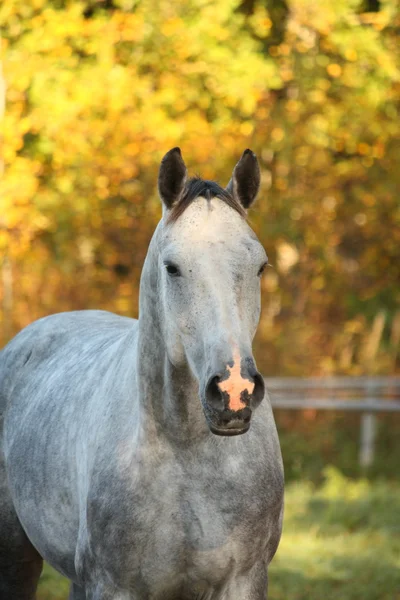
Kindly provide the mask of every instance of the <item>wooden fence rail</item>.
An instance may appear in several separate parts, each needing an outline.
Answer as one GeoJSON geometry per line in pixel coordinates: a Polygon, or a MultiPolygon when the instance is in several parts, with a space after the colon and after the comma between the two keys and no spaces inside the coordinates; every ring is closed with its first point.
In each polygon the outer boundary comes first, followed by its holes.
{"type": "Polygon", "coordinates": [[[276,409],[304,410],[308,409],[342,411],[356,411],[361,413],[359,460],[361,467],[368,468],[373,463],[375,446],[376,430],[376,413],[390,412],[391,413],[400,412],[400,377],[334,377],[330,378],[265,378],[265,383],[271,399],[272,406],[276,409]]]}

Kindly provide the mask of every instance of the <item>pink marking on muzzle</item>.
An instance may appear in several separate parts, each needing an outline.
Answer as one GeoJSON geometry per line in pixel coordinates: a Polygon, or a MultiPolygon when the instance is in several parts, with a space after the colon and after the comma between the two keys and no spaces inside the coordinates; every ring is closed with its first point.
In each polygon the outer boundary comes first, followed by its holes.
{"type": "Polygon", "coordinates": [[[241,397],[241,395],[246,389],[249,395],[253,392],[255,384],[251,380],[242,378],[240,366],[241,361],[239,352],[236,352],[233,357],[233,367],[226,366],[229,373],[229,378],[218,383],[218,386],[221,391],[227,393],[229,398],[227,407],[234,411],[238,411],[246,406],[241,397]]]}

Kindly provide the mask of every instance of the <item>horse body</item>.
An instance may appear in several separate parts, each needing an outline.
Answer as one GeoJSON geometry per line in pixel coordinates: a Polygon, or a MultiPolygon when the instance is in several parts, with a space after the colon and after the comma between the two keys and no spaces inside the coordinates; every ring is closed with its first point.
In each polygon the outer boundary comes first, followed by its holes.
{"type": "MultiPolygon", "coordinates": [[[[283,474],[278,440],[269,401],[265,394],[251,356],[251,341],[258,319],[256,292],[253,305],[244,290],[256,290],[253,278],[229,268],[229,275],[218,257],[227,241],[216,224],[222,222],[231,235],[233,264],[245,261],[236,248],[239,237],[254,261],[263,259],[253,235],[241,217],[218,198],[197,198],[172,228],[163,219],[150,244],[141,279],[139,322],[97,310],[62,314],[44,318],[23,330],[0,354],[0,404],[6,405],[3,449],[9,485],[0,510],[0,533],[12,523],[18,539],[19,564],[40,563],[41,556],[73,582],[71,598],[97,600],[193,600],[197,599],[264,600],[267,587],[267,568],[279,542],[282,516],[283,474]],[[179,263],[179,277],[171,265],[172,260],[179,263]],[[217,279],[221,294],[213,293],[217,279]],[[194,263],[198,274],[190,280],[194,263]]],[[[4,589],[14,590],[6,574],[7,550],[0,545],[0,574],[4,576],[4,589]]],[[[32,600],[32,583],[28,580],[12,597],[16,600],[32,600]]]]}

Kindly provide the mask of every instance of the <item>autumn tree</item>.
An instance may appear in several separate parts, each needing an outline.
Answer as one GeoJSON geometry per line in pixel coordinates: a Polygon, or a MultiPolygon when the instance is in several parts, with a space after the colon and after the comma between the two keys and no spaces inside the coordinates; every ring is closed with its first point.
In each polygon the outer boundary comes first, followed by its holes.
{"type": "Polygon", "coordinates": [[[155,186],[159,158],[171,147],[179,144],[191,169],[225,184],[240,153],[248,145],[259,154],[262,172],[262,193],[249,218],[267,249],[272,267],[264,277],[264,308],[257,345],[260,365],[265,372],[286,374],[387,372],[395,370],[400,334],[398,249],[400,238],[398,139],[400,131],[399,9],[396,1],[368,2],[341,0],[320,2],[256,0],[187,1],[123,0],[2,0],[0,11],[6,101],[3,153],[4,170],[0,202],[0,259],[3,271],[2,298],[3,341],[32,320],[49,312],[98,307],[136,317],[138,282],[148,241],[161,212],[155,186]]]}

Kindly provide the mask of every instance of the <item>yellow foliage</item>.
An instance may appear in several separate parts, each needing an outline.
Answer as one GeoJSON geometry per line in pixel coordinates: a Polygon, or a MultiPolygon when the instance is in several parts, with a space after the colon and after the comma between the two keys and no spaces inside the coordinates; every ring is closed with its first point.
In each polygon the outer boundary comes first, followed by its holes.
{"type": "MultiPolygon", "coordinates": [[[[372,318],[384,306],[391,315],[398,301],[398,248],[387,232],[399,229],[398,192],[400,185],[396,139],[400,136],[398,113],[400,86],[399,10],[395,0],[385,0],[378,13],[360,13],[360,3],[338,0],[240,3],[235,0],[120,1],[109,3],[69,0],[65,3],[46,0],[3,0],[0,4],[3,68],[6,85],[6,112],[3,124],[2,159],[4,166],[0,200],[0,251],[12,258],[16,272],[14,329],[47,312],[94,306],[135,314],[139,273],[148,240],[160,212],[155,186],[159,159],[171,147],[180,145],[188,163],[205,177],[227,182],[241,151],[250,145],[260,157],[263,190],[252,221],[274,262],[284,244],[296,251],[296,263],[267,280],[260,367],[267,372],[340,371],[347,346],[338,332],[349,323],[372,318]],[[300,352],[306,346],[310,356],[300,352]]],[[[398,356],[389,343],[390,318],[374,368],[384,370],[398,356]]],[[[345,367],[347,371],[362,369],[359,363],[345,367]]],[[[356,362],[363,354],[352,350],[356,362]]]]}

